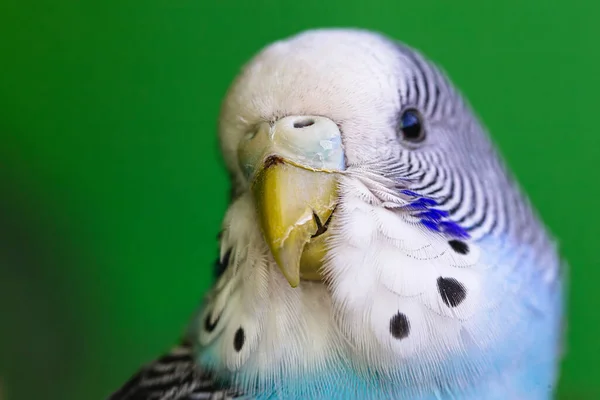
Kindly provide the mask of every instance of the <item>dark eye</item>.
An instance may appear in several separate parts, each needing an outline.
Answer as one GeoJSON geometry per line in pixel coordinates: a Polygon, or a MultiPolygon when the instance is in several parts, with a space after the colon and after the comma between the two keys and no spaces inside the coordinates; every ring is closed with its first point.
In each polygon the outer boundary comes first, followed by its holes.
{"type": "Polygon", "coordinates": [[[403,140],[413,143],[417,143],[423,141],[425,137],[425,133],[423,123],[423,119],[421,115],[417,110],[413,109],[406,109],[402,114],[400,118],[400,122],[399,131],[401,135],[403,140]]]}

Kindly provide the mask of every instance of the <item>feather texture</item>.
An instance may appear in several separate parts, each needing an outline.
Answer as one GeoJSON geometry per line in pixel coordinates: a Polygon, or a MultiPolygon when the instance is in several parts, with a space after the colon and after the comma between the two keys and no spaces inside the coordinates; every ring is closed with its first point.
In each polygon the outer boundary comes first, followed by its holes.
{"type": "Polygon", "coordinates": [[[196,391],[204,396],[235,396],[256,399],[468,399],[550,399],[558,370],[562,300],[560,261],[554,243],[494,148],[485,131],[466,102],[441,70],[414,50],[370,32],[343,30],[312,30],[266,47],[245,67],[225,98],[220,121],[220,139],[225,160],[232,177],[235,195],[224,219],[216,284],[208,294],[190,329],[191,350],[186,346],[185,361],[176,361],[180,350],[169,356],[176,364],[159,360],[142,371],[112,399],[188,399],[196,391]],[[347,169],[340,176],[338,204],[328,228],[327,254],[322,264],[323,281],[305,281],[292,289],[277,267],[262,236],[246,176],[237,161],[239,141],[260,123],[276,121],[287,115],[322,115],[334,121],[341,131],[347,169]],[[427,137],[421,144],[407,143],[397,125],[405,109],[418,109],[427,137]]]}
{"type": "Polygon", "coordinates": [[[238,395],[235,390],[224,388],[215,384],[212,374],[200,370],[194,359],[191,343],[185,342],[179,346],[175,347],[162,357],[142,368],[116,392],[111,395],[107,400],[227,400],[232,399],[238,395]]]}

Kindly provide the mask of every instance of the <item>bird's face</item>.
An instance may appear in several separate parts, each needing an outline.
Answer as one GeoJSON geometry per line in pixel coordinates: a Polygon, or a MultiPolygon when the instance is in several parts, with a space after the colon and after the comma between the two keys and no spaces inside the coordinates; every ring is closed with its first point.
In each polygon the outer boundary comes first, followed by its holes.
{"type": "MultiPolygon", "coordinates": [[[[411,399],[456,398],[502,398],[547,397],[547,384],[553,379],[559,317],[558,257],[545,232],[466,103],[440,71],[416,52],[374,33],[352,30],[320,30],[307,32],[270,45],[251,60],[229,90],[222,107],[219,132],[222,151],[232,179],[233,199],[226,213],[220,238],[221,252],[217,282],[209,292],[189,331],[197,363],[206,375],[180,378],[177,354],[173,368],[161,370],[201,397],[211,390],[230,385],[243,394],[240,398],[411,399]],[[509,396],[504,386],[516,388],[509,396]]],[[[146,380],[159,386],[164,397],[179,394],[163,386],[164,378],[148,371],[146,380]]]]}
{"type": "Polygon", "coordinates": [[[348,195],[358,196],[366,203],[400,207],[411,202],[402,192],[415,183],[440,189],[450,180],[449,174],[437,173],[436,179],[425,179],[425,174],[442,169],[459,171],[469,162],[460,158],[468,154],[468,136],[452,117],[452,111],[463,105],[440,72],[417,55],[399,52],[396,45],[370,33],[327,30],[310,32],[270,46],[249,63],[230,89],[224,103],[220,123],[222,149],[237,193],[251,193],[256,215],[248,220],[256,221],[275,261],[290,284],[295,287],[303,280],[322,280],[322,261],[327,255],[329,237],[333,229],[344,229],[338,224],[330,225],[338,205],[342,207],[348,195]]]}
{"type": "MultiPolygon", "coordinates": [[[[328,386],[327,373],[342,373],[348,365],[380,386],[380,372],[426,392],[442,381],[464,384],[491,373],[499,359],[510,363],[531,345],[529,308],[523,305],[532,287],[529,274],[518,273],[521,254],[548,254],[547,265],[555,265],[554,252],[527,203],[511,179],[475,116],[443,74],[416,52],[377,35],[353,30],[323,30],[306,32],[266,47],[246,66],[227,93],[220,118],[220,143],[232,180],[234,198],[225,217],[221,239],[221,262],[226,266],[196,321],[202,364],[216,371],[234,372],[248,391],[254,379],[265,385],[294,376],[304,383],[309,375],[328,386]],[[500,325],[490,317],[499,313],[509,318],[500,325]]],[[[551,281],[557,268],[548,268],[551,281]]]]}

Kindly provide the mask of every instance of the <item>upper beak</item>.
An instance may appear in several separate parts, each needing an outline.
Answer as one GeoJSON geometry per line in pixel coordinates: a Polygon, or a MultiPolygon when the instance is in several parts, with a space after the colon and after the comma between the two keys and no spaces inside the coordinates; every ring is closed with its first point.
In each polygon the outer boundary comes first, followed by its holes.
{"type": "Polygon", "coordinates": [[[301,279],[316,280],[321,278],[319,271],[326,248],[327,227],[337,203],[338,173],[344,170],[344,155],[341,144],[341,134],[336,124],[327,118],[314,116],[290,116],[279,120],[271,125],[263,122],[256,134],[245,138],[240,145],[239,156],[242,167],[251,179],[251,188],[261,229],[265,240],[278,266],[292,287],[296,287],[301,279]]]}

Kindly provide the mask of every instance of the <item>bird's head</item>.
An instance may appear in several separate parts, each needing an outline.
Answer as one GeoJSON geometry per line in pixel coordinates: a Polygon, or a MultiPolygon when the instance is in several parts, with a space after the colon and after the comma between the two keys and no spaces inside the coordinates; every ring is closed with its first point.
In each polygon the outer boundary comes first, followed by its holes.
{"type": "MultiPolygon", "coordinates": [[[[303,280],[320,280],[326,272],[321,268],[329,247],[328,239],[336,228],[340,236],[353,235],[352,231],[341,223],[332,224],[338,207],[343,207],[348,198],[358,198],[367,203],[390,209],[403,209],[419,214],[428,211],[430,199],[421,200],[423,207],[409,207],[415,200],[433,193],[438,199],[450,196],[449,185],[463,170],[476,168],[476,161],[485,162],[480,152],[490,152],[490,147],[460,97],[439,70],[416,53],[373,33],[343,30],[316,30],[272,44],[251,60],[232,86],[224,102],[220,122],[220,137],[224,156],[232,177],[235,195],[250,194],[255,207],[248,219],[258,224],[275,261],[290,284],[295,287],[303,280]]],[[[444,220],[447,212],[433,212],[422,221],[443,233],[465,237],[469,234],[460,226],[444,220]]]]}
{"type": "MultiPolygon", "coordinates": [[[[249,382],[257,379],[275,383],[284,374],[321,374],[333,365],[366,365],[371,373],[389,373],[422,387],[432,387],[441,380],[456,382],[477,379],[492,369],[492,341],[509,343],[527,329],[518,324],[525,316],[518,287],[527,276],[509,280],[516,262],[504,260],[512,242],[527,249],[542,246],[552,259],[544,232],[501,162],[480,123],[443,73],[416,51],[374,33],[357,30],[327,29],[306,32],[267,46],[247,64],[232,85],[223,103],[219,126],[221,149],[232,179],[233,199],[224,220],[220,259],[226,269],[211,292],[200,316],[199,339],[203,363],[213,369],[239,373],[249,382]],[[511,318],[501,326],[486,319],[501,306],[510,311],[511,318]],[[481,239],[505,248],[497,251],[480,251],[481,239]]],[[[529,343],[529,337],[504,353],[508,360],[529,343]]]]}

